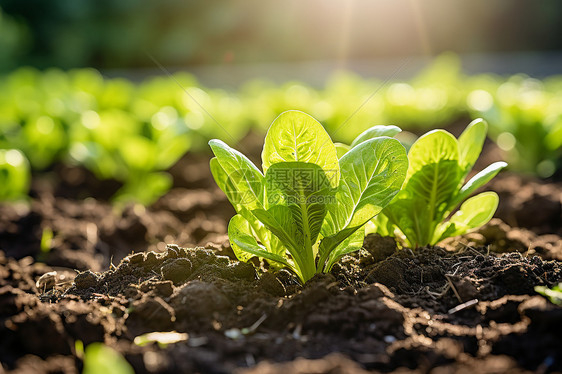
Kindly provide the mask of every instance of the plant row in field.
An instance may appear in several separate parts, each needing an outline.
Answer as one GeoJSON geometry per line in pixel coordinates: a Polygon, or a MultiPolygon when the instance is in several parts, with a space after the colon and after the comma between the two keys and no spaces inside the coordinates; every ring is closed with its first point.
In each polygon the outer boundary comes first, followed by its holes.
{"type": "Polygon", "coordinates": [[[409,82],[394,82],[384,85],[379,81],[362,79],[351,74],[334,75],[321,90],[298,82],[291,82],[279,85],[262,80],[251,81],[234,91],[204,88],[189,74],[177,74],[172,78],[151,78],[139,83],[120,78],[104,78],[96,70],[87,69],[64,72],[55,69],[42,72],[29,69],[20,69],[0,80],[0,148],[14,157],[0,157],[0,200],[18,199],[26,195],[30,177],[29,169],[41,171],[56,162],[79,164],[91,170],[101,179],[112,178],[124,184],[115,197],[117,201],[134,200],[148,205],[171,187],[171,178],[165,171],[189,150],[202,150],[208,140],[217,137],[235,145],[249,130],[264,134],[264,126],[280,113],[290,108],[310,113],[324,124],[329,134],[336,140],[349,143],[355,136],[374,124],[395,123],[406,129],[425,129],[447,124],[462,116],[483,117],[490,125],[490,136],[504,151],[512,169],[548,177],[561,167],[562,121],[562,79],[554,78],[541,81],[522,76],[516,76],[506,79],[489,75],[467,77],[462,74],[457,60],[450,56],[443,56],[409,82]]]}
{"type": "Polygon", "coordinates": [[[345,255],[361,248],[365,234],[365,223],[372,221],[377,231],[383,235],[397,236],[412,248],[437,243],[445,238],[465,233],[488,222],[496,210],[499,198],[495,192],[485,192],[469,197],[507,165],[503,162],[494,163],[467,181],[465,180],[480,154],[487,132],[487,124],[481,120],[474,120],[457,139],[445,130],[433,130],[419,138],[408,150],[394,137],[401,130],[395,126],[375,126],[362,133],[349,146],[337,147],[320,123],[300,110],[281,113],[268,130],[263,148],[261,170],[252,163],[248,157],[218,139],[211,140],[209,144],[215,156],[210,163],[212,173],[219,187],[223,190],[237,212],[228,225],[228,233],[232,249],[240,261],[246,261],[255,256],[265,259],[271,266],[290,268],[304,284],[317,273],[329,271],[337,261],[345,255]]]}

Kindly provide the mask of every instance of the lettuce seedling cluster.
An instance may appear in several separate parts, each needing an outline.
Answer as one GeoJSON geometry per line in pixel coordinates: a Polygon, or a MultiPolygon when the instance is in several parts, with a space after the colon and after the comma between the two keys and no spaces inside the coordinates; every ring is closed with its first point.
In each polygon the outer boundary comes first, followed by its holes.
{"type": "Polygon", "coordinates": [[[481,152],[487,131],[487,124],[481,119],[472,121],[458,139],[443,129],[430,131],[413,143],[407,155],[404,146],[392,137],[401,131],[397,126],[374,126],[361,134],[349,145],[333,143],[324,128],[312,117],[299,111],[289,111],[280,115],[269,128],[262,153],[262,171],[245,156],[218,139],[209,142],[215,156],[210,163],[212,173],[218,185],[225,193],[237,212],[229,223],[228,232],[233,251],[240,260],[246,261],[255,256],[265,259],[274,267],[288,267],[305,283],[316,273],[329,271],[338,260],[362,246],[367,222],[372,221],[378,233],[387,236],[400,236],[410,248],[435,244],[446,238],[463,234],[488,222],[496,211],[499,199],[495,192],[485,192],[469,197],[506,166],[505,162],[494,163],[465,181],[481,152]]]}
{"type": "Polygon", "coordinates": [[[395,139],[383,135],[392,135],[396,133],[396,127],[381,127],[370,136],[366,136],[339,159],[336,147],[320,123],[307,114],[297,111],[289,111],[281,114],[272,124],[267,133],[262,154],[262,171],[251,162],[245,155],[216,139],[209,142],[215,156],[210,163],[212,173],[219,187],[224,191],[237,213],[229,222],[228,232],[233,251],[240,260],[247,261],[254,256],[265,259],[273,266],[290,268],[304,284],[317,273],[329,271],[336,262],[346,254],[358,250],[362,245],[364,237],[364,225],[386,207],[400,190],[406,176],[408,164],[405,148],[395,139]]]}
{"type": "Polygon", "coordinates": [[[420,137],[411,147],[408,154],[409,166],[404,186],[393,202],[374,220],[377,231],[383,235],[392,235],[397,232],[404,237],[407,245],[413,248],[430,244],[434,245],[446,238],[463,234],[488,222],[496,211],[499,199],[495,192],[484,192],[469,198],[477,189],[489,181],[502,169],[508,165],[504,162],[495,162],[465,182],[468,175],[481,152],[487,131],[487,124],[479,118],[470,123],[458,140],[445,130],[433,130],[420,137]],[[460,204],[460,208],[451,216],[460,204]]]}

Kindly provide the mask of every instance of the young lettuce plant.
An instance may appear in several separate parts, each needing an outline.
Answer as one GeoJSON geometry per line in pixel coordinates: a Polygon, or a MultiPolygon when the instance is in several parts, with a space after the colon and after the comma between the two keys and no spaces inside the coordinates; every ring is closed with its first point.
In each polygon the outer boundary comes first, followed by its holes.
{"type": "Polygon", "coordinates": [[[287,111],[278,116],[268,130],[262,154],[263,173],[245,156],[219,140],[211,140],[209,144],[215,156],[210,163],[212,173],[219,187],[224,191],[237,213],[229,222],[228,233],[233,251],[241,261],[247,261],[254,256],[266,259],[273,267],[286,267],[293,271],[304,284],[317,273],[329,271],[335,263],[345,255],[359,249],[362,245],[364,237],[364,225],[386,207],[402,187],[408,166],[405,149],[397,140],[386,137],[376,137],[368,139],[356,146],[339,159],[334,144],[320,123],[307,114],[297,111],[287,111]]]}
{"type": "Polygon", "coordinates": [[[383,235],[392,235],[398,230],[405,238],[406,244],[413,248],[426,245],[433,245],[446,238],[463,234],[488,222],[496,211],[499,199],[495,192],[484,192],[472,197],[468,198],[477,189],[489,181],[502,169],[508,165],[504,162],[497,162],[490,165],[465,183],[466,178],[480,154],[487,131],[487,124],[480,118],[470,123],[458,140],[445,130],[433,130],[420,137],[411,147],[408,154],[409,166],[403,189],[382,213],[373,220],[377,232],[383,235]],[[447,221],[446,219],[461,203],[460,208],[447,221]]]}

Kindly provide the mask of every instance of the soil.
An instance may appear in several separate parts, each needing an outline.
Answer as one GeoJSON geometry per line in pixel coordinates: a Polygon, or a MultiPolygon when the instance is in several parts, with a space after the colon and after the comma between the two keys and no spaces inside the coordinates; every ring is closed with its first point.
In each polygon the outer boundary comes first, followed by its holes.
{"type": "Polygon", "coordinates": [[[456,372],[497,373],[562,372],[562,309],[534,292],[535,285],[551,286],[562,281],[562,183],[543,182],[504,172],[486,187],[499,193],[501,203],[495,218],[477,231],[442,243],[442,248],[398,249],[392,239],[369,234],[361,251],[344,259],[330,274],[318,275],[303,287],[288,271],[273,271],[236,261],[226,237],[226,224],[234,212],[208,174],[208,156],[189,156],[172,169],[175,188],[150,207],[127,206],[120,210],[110,205],[108,190],[119,188],[117,182],[97,182],[86,170],[57,166],[46,179],[36,178],[28,205],[0,205],[0,372],[73,373],[82,371],[82,359],[74,342],[104,342],[122,354],[137,372],[268,373],[456,372]],[[134,337],[153,331],[175,331],[188,334],[187,339],[167,346],[134,344],[134,337]],[[40,244],[50,229],[54,239],[40,244]]]}

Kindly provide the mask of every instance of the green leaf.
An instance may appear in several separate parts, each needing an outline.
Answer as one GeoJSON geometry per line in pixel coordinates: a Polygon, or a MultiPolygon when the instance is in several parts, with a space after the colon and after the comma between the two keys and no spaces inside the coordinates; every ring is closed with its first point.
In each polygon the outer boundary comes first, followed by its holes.
{"type": "Polygon", "coordinates": [[[173,183],[171,175],[166,172],[153,172],[151,173],[144,173],[134,174],[129,177],[127,181],[117,192],[112,198],[112,201],[119,203],[138,202],[146,206],[150,205],[167,192],[172,187],[173,183]]]}
{"type": "Polygon", "coordinates": [[[91,343],[86,348],[85,352],[83,374],[103,374],[107,373],[124,374],[134,374],[134,371],[132,367],[120,353],[102,343],[91,343]]]}
{"type": "Polygon", "coordinates": [[[263,207],[264,195],[264,177],[257,167],[243,154],[227,145],[222,141],[214,139],[209,142],[217,161],[211,161],[211,171],[218,185],[228,197],[230,202],[235,206],[243,205],[249,210],[263,207]]]}
{"type": "Polygon", "coordinates": [[[409,166],[406,181],[410,179],[412,175],[416,173],[426,166],[439,163],[443,161],[453,161],[458,164],[459,156],[458,143],[454,136],[444,130],[432,130],[419,138],[412,146],[408,154],[409,166]]]}
{"type": "Polygon", "coordinates": [[[262,209],[256,209],[251,212],[260,220],[271,233],[280,240],[287,249],[293,258],[294,264],[291,268],[303,283],[313,276],[315,270],[313,254],[311,249],[304,248],[303,243],[305,242],[302,230],[298,227],[288,206],[282,205],[276,205],[266,210],[262,209]]]}
{"type": "Polygon", "coordinates": [[[550,289],[548,287],[544,286],[536,286],[534,289],[536,292],[546,297],[550,300],[550,302],[556,305],[562,305],[562,283],[558,283],[560,284],[556,285],[550,289]]]}
{"type": "Polygon", "coordinates": [[[297,266],[302,277],[306,281],[314,274],[315,270],[313,247],[319,235],[326,212],[326,207],[329,201],[334,199],[334,191],[323,169],[315,164],[299,162],[281,162],[272,165],[266,173],[265,180],[268,203],[271,208],[268,211],[269,215],[265,215],[259,210],[253,212],[286,246],[297,266]]]}
{"type": "Polygon", "coordinates": [[[210,160],[210,170],[213,177],[219,188],[223,191],[234,208],[238,213],[242,207],[240,196],[236,190],[232,182],[229,178],[226,172],[222,167],[216,157],[215,157],[210,160]]]}
{"type": "Polygon", "coordinates": [[[376,125],[366,130],[354,139],[351,145],[352,148],[361,143],[365,141],[373,138],[385,136],[388,137],[393,137],[402,131],[399,127],[392,125],[376,125]]]}
{"type": "Polygon", "coordinates": [[[189,149],[191,145],[192,139],[188,134],[179,134],[174,137],[166,140],[165,144],[158,144],[158,153],[156,157],[156,166],[162,170],[167,170],[181,158],[189,149]]]}
{"type": "Polygon", "coordinates": [[[383,212],[388,221],[378,220],[377,232],[384,233],[392,232],[397,228],[405,235],[407,244],[413,247],[434,244],[447,237],[458,235],[483,224],[491,218],[496,209],[498,200],[495,194],[484,194],[465,202],[460,209],[448,222],[444,222],[445,218],[463,201],[478,188],[495,176],[507,164],[503,162],[495,163],[479,173],[461,188],[462,184],[479,156],[486,136],[487,124],[481,120],[474,120],[457,140],[449,133],[443,130],[431,131],[419,138],[412,146],[408,154],[410,164],[404,188],[383,212]]]}
{"type": "MultiPolygon", "coordinates": [[[[388,207],[383,210],[382,214],[387,217],[389,222],[393,225],[399,228],[406,238],[406,242],[411,248],[415,248],[421,245],[428,244],[431,238],[428,236],[432,235],[434,222],[428,220],[430,208],[424,200],[413,198],[410,191],[402,190],[388,207]]],[[[384,230],[378,231],[381,235],[386,231],[392,234],[394,230],[390,228],[390,223],[384,230]]]]}
{"type": "Polygon", "coordinates": [[[479,188],[487,183],[494,177],[504,168],[507,166],[507,163],[500,161],[501,162],[496,162],[490,165],[478,173],[469,180],[461,189],[458,194],[455,198],[453,202],[452,207],[456,206],[464,200],[479,188]]]}
{"type": "Polygon", "coordinates": [[[338,185],[340,176],[338,159],[336,149],[331,139],[320,123],[310,116],[302,112],[292,110],[280,114],[273,122],[267,133],[262,154],[263,169],[265,174],[272,164],[283,162],[299,162],[312,163],[320,166],[325,172],[333,188],[338,185]]]}
{"type": "MultiPolygon", "coordinates": [[[[249,226],[247,233],[255,235],[267,249],[270,252],[275,254],[282,255],[284,250],[278,239],[274,237],[254,215],[244,204],[244,199],[241,199],[241,194],[237,191],[232,182],[218,161],[216,157],[210,160],[210,168],[213,176],[217,184],[226,195],[236,211],[240,215],[244,218],[249,226]]],[[[236,252],[233,245],[233,250],[236,252]]]]}
{"type": "Polygon", "coordinates": [[[435,244],[446,238],[463,234],[473,229],[481,226],[487,223],[493,216],[497,208],[499,201],[498,195],[494,192],[484,192],[465,201],[457,212],[453,215],[449,221],[442,224],[438,229],[435,234],[431,244],[435,244]]]}
{"type": "Polygon", "coordinates": [[[431,240],[438,223],[444,219],[451,199],[455,194],[462,179],[462,170],[459,164],[459,154],[457,140],[449,133],[443,130],[434,130],[419,138],[412,146],[408,155],[410,164],[405,186],[394,202],[386,209],[384,214],[403,232],[411,246],[415,246],[428,244],[431,240]]]}
{"type": "Polygon", "coordinates": [[[382,211],[392,200],[399,191],[403,183],[408,167],[408,162],[404,148],[397,140],[385,137],[381,137],[368,140],[359,144],[340,159],[341,181],[336,193],[336,198],[328,207],[328,211],[323,228],[323,239],[319,247],[321,261],[327,259],[331,251],[356,230],[382,211]]]}
{"type": "Polygon", "coordinates": [[[267,249],[269,252],[282,256],[285,250],[277,238],[273,236],[253,214],[247,207],[263,207],[262,203],[256,204],[245,204],[246,198],[235,188],[234,184],[215,157],[210,162],[210,168],[213,176],[217,184],[225,194],[237,212],[247,221],[250,228],[248,233],[256,236],[267,249]]]}
{"type": "Polygon", "coordinates": [[[0,149],[0,201],[9,200],[16,200],[25,198],[30,184],[31,176],[30,165],[23,153],[15,149],[0,149]]]}
{"type": "Polygon", "coordinates": [[[284,243],[287,248],[299,248],[299,243],[303,242],[302,238],[300,238],[300,234],[296,227],[296,224],[288,207],[283,205],[277,205],[269,208],[267,210],[263,209],[256,209],[252,211],[255,217],[269,230],[284,243]]]}
{"type": "Polygon", "coordinates": [[[341,230],[347,227],[354,227],[361,226],[381,211],[396,195],[402,186],[408,166],[408,162],[405,149],[397,140],[385,137],[381,137],[366,141],[353,148],[340,161],[340,167],[342,175],[341,183],[336,191],[336,200],[328,207],[330,216],[334,221],[333,230],[341,230]]]}
{"type": "Polygon", "coordinates": [[[231,244],[232,249],[236,256],[240,261],[247,262],[251,257],[255,256],[279,263],[285,266],[290,266],[286,259],[280,255],[269,251],[265,246],[258,243],[252,234],[252,230],[247,220],[242,215],[238,214],[231,218],[228,227],[228,234],[231,244]]]}
{"type": "Polygon", "coordinates": [[[351,149],[351,146],[348,145],[343,143],[334,143],[334,145],[335,145],[338,158],[341,159],[341,157],[351,149]]]}
{"type": "Polygon", "coordinates": [[[344,256],[359,250],[362,248],[365,236],[365,231],[364,226],[358,229],[339,244],[335,249],[331,251],[326,264],[325,271],[330,271],[335,263],[337,262],[344,256]]]}
{"type": "Polygon", "coordinates": [[[319,235],[326,211],[326,206],[333,198],[334,192],[324,171],[318,165],[300,162],[282,162],[272,165],[268,170],[265,178],[268,203],[272,205],[281,203],[288,206],[295,221],[303,230],[305,245],[313,245],[319,235]]]}
{"type": "Polygon", "coordinates": [[[487,123],[481,119],[476,119],[470,123],[460,136],[458,140],[459,156],[459,162],[464,171],[464,176],[466,176],[470,171],[478,158],[480,154],[486,137],[487,129],[487,123]]]}
{"type": "Polygon", "coordinates": [[[549,149],[554,150],[560,150],[562,147],[562,118],[559,118],[557,122],[552,126],[548,133],[545,137],[545,143],[549,149]]]}
{"type": "Polygon", "coordinates": [[[371,221],[373,223],[374,231],[371,231],[377,233],[382,236],[394,236],[394,225],[390,222],[388,217],[384,214],[381,213],[374,217],[371,221]]]}

